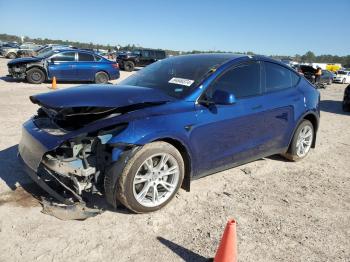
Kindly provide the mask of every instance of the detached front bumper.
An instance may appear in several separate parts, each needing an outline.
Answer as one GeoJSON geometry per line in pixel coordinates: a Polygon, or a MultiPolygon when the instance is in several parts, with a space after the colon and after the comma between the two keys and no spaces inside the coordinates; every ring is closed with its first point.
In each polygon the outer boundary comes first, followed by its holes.
{"type": "Polygon", "coordinates": [[[80,196],[78,195],[70,188],[57,176],[43,165],[42,162],[44,155],[49,151],[53,150],[60,142],[59,137],[47,134],[42,130],[35,126],[34,121],[31,119],[24,124],[22,130],[22,137],[19,146],[19,160],[27,174],[31,177],[31,179],[39,185],[43,189],[57,200],[68,205],[75,203],[72,200],[67,198],[58,192],[49,185],[51,182],[55,184],[55,188],[61,189],[71,192],[76,199],[80,202],[84,202],[80,196]],[[45,141],[45,144],[42,142],[45,141]]]}
{"type": "MultiPolygon", "coordinates": [[[[40,175],[28,166],[24,161],[20,154],[18,154],[19,161],[23,167],[26,173],[30,176],[32,180],[36,183],[44,190],[58,201],[62,203],[67,205],[71,205],[75,203],[71,200],[66,198],[60,194],[51,187],[49,185],[46,180],[44,175],[40,175]]],[[[46,176],[51,173],[47,173],[49,174],[45,174],[46,176]]],[[[53,176],[52,179],[54,179],[53,176]]]]}

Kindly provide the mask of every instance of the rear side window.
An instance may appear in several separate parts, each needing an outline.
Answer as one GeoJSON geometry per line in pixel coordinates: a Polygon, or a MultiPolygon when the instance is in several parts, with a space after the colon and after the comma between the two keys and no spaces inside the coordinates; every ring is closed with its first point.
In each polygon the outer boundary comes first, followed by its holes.
{"type": "Polygon", "coordinates": [[[159,59],[164,59],[165,57],[165,52],[160,51],[156,51],[156,58],[159,59]]]}
{"type": "Polygon", "coordinates": [[[271,92],[280,90],[293,87],[297,84],[299,80],[299,76],[292,71],[280,65],[268,62],[264,62],[265,66],[266,91],[267,92],[271,92]]]}
{"type": "Polygon", "coordinates": [[[150,55],[149,51],[143,50],[141,53],[143,57],[150,57],[150,55]]]}
{"type": "Polygon", "coordinates": [[[95,61],[94,58],[95,57],[91,54],[85,53],[78,53],[78,61],[95,61]]]}
{"type": "Polygon", "coordinates": [[[149,52],[149,57],[150,57],[154,58],[155,56],[155,51],[151,50],[149,52]]]}
{"type": "Polygon", "coordinates": [[[232,93],[234,94],[236,98],[241,98],[258,95],[261,93],[260,86],[260,65],[257,63],[250,63],[248,64],[244,64],[234,68],[227,71],[222,75],[215,81],[211,90],[211,94],[207,95],[211,97],[215,90],[220,90],[232,93]]]}
{"type": "Polygon", "coordinates": [[[65,53],[61,53],[52,58],[51,60],[55,62],[64,62],[75,61],[75,52],[63,52],[65,53]]]}
{"type": "Polygon", "coordinates": [[[95,56],[95,61],[101,61],[103,59],[99,56],[95,56]]]}

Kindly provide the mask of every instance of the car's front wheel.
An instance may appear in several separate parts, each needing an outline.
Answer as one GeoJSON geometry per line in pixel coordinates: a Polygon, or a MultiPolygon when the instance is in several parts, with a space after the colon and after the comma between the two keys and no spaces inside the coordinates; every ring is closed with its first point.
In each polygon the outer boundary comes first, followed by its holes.
{"type": "MultiPolygon", "coordinates": [[[[117,198],[124,206],[137,213],[142,213],[155,211],[161,208],[171,201],[174,196],[179,189],[182,183],[184,175],[184,163],[181,154],[175,147],[168,143],[164,142],[153,142],[142,147],[128,162],[122,173],[117,180],[117,198]]],[[[113,176],[120,174],[108,174],[113,176]]],[[[106,187],[112,186],[107,184],[106,187]]],[[[113,178],[108,181],[113,181],[113,178]]]]}
{"type": "Polygon", "coordinates": [[[289,148],[287,152],[287,153],[283,155],[288,159],[293,161],[297,161],[302,159],[306,157],[310,150],[314,137],[314,129],[312,123],[308,120],[304,119],[300,124],[296,130],[292,140],[289,148]]]}
{"type": "Polygon", "coordinates": [[[345,78],[342,80],[342,84],[345,84],[346,83],[346,79],[345,78]]]}
{"type": "Polygon", "coordinates": [[[46,78],[45,74],[41,69],[37,68],[32,68],[26,72],[26,80],[30,83],[36,84],[40,84],[44,82],[46,78]]]}

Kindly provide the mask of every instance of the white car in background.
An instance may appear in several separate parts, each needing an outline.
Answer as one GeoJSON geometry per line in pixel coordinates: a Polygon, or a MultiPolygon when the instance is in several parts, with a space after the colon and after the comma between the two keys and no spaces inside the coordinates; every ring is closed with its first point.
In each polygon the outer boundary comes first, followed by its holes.
{"type": "Polygon", "coordinates": [[[336,74],[334,78],[333,77],[333,82],[340,83],[344,83],[342,84],[349,83],[350,83],[350,71],[348,71],[338,70],[336,74]]]}

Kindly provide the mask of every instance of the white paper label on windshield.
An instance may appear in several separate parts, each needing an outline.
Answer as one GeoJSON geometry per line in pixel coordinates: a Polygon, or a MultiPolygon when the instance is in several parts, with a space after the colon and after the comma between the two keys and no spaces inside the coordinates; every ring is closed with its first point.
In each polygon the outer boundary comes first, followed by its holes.
{"type": "Polygon", "coordinates": [[[169,83],[181,85],[187,86],[191,86],[194,82],[194,80],[186,79],[182,78],[178,78],[174,77],[173,78],[169,80],[169,83]]]}

